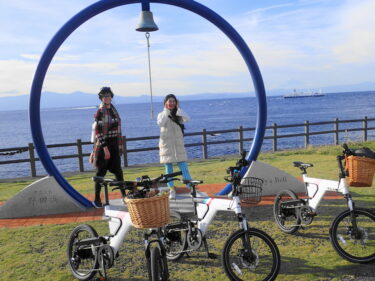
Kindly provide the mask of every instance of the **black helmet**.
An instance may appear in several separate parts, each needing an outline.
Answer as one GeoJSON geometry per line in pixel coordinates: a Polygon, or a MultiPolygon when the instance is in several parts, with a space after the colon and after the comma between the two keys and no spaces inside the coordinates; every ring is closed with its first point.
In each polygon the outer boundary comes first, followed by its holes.
{"type": "Polygon", "coordinates": [[[112,99],[114,95],[110,87],[102,87],[99,93],[98,94],[100,101],[104,95],[109,93],[110,95],[111,93],[111,97],[112,99]]]}

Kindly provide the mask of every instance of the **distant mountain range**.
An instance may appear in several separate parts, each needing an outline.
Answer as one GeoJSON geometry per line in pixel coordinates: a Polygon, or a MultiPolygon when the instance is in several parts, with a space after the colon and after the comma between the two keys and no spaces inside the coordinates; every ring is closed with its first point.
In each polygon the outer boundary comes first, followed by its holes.
{"type": "MultiPolygon", "coordinates": [[[[66,93],[43,92],[41,96],[41,108],[75,107],[97,106],[99,102],[97,94],[93,94],[76,91],[76,92],[65,94],[66,93]]],[[[14,96],[0,97],[0,111],[15,110],[25,110],[29,108],[30,95],[22,95],[18,96],[14,96]]],[[[204,93],[181,96],[179,96],[179,100],[199,100],[218,99],[237,98],[255,96],[254,92],[250,93],[204,93]]],[[[368,82],[358,84],[342,86],[326,87],[321,88],[323,93],[351,92],[366,91],[371,91],[375,90],[375,83],[368,82]]],[[[116,95],[113,101],[117,104],[145,103],[150,102],[150,95],[144,95],[132,97],[127,97],[116,95]]],[[[267,96],[282,96],[293,91],[290,89],[275,89],[271,90],[266,90],[267,96]]],[[[164,96],[153,96],[153,102],[163,102],[164,96]]]]}
{"type": "MultiPolygon", "coordinates": [[[[97,94],[92,94],[81,92],[75,92],[67,94],[50,92],[43,92],[41,96],[41,102],[40,107],[45,108],[79,107],[97,106],[100,102],[97,94]]],[[[24,110],[29,108],[30,95],[21,95],[19,96],[0,97],[0,111],[15,110],[24,110]]],[[[249,93],[236,93],[232,94],[226,93],[220,94],[196,94],[185,96],[177,96],[181,101],[186,100],[196,100],[219,99],[234,98],[249,97],[249,93]]],[[[144,95],[132,97],[127,97],[115,95],[114,100],[114,104],[123,104],[146,103],[150,102],[150,95],[144,95]]],[[[153,96],[153,102],[162,102],[165,96],[153,96]]]]}

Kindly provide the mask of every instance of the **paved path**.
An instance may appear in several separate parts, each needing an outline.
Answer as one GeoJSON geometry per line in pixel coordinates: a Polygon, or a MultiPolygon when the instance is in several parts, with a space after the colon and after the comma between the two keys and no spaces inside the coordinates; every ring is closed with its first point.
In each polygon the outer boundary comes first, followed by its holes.
{"type": "MultiPolygon", "coordinates": [[[[32,226],[53,224],[80,223],[97,220],[101,220],[103,215],[104,209],[95,209],[94,208],[83,212],[51,215],[11,219],[0,219],[0,228],[11,228],[32,226]]],[[[170,206],[173,210],[177,208],[181,211],[189,211],[191,205],[190,196],[188,189],[184,187],[185,188],[177,188],[177,192],[176,201],[170,201],[170,206]]],[[[221,190],[227,184],[203,184],[199,186],[198,196],[207,197],[205,196],[215,197],[215,194],[221,190]]],[[[114,205],[118,205],[123,206],[120,193],[110,193],[109,195],[110,203],[114,205]]],[[[272,205],[274,200],[274,196],[263,196],[261,202],[253,206],[272,205]]],[[[324,197],[326,199],[335,199],[342,198],[342,196],[337,196],[335,192],[324,197]]],[[[86,196],[89,200],[93,200],[93,195],[91,194],[86,196]]],[[[252,205],[245,204],[245,205],[250,206],[252,205]]]]}

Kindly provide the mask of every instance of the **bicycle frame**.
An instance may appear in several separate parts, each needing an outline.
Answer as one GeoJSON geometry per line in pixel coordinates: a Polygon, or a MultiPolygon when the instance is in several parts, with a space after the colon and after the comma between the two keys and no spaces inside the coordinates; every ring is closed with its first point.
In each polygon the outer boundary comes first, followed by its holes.
{"type": "Polygon", "coordinates": [[[335,191],[342,194],[347,201],[348,207],[350,211],[354,211],[354,205],[345,176],[345,172],[343,168],[341,160],[344,159],[340,156],[337,157],[339,172],[339,181],[336,181],[323,179],[308,177],[305,169],[302,174],[302,175],[308,197],[307,201],[313,212],[316,212],[320,202],[326,192],[331,191],[335,191]]]}
{"type": "Polygon", "coordinates": [[[229,211],[233,212],[238,216],[240,223],[240,227],[246,231],[248,227],[246,220],[242,214],[242,211],[240,203],[240,199],[238,196],[234,196],[232,199],[222,198],[214,198],[210,197],[204,198],[192,198],[192,200],[195,204],[195,211],[198,218],[197,226],[201,230],[203,237],[206,232],[208,227],[216,215],[218,211],[229,211]]]}
{"type": "MultiPolygon", "coordinates": [[[[104,208],[104,213],[103,218],[108,221],[109,229],[110,237],[109,235],[110,241],[109,245],[113,248],[115,256],[119,250],[125,239],[129,231],[134,227],[131,221],[129,212],[125,210],[125,206],[119,206],[106,204],[104,208]]],[[[169,189],[168,187],[163,187],[158,189],[161,191],[165,191],[169,189]]],[[[110,202],[107,200],[106,198],[106,202],[110,202]]],[[[106,193],[107,188],[105,188],[106,193]]]]}
{"type": "Polygon", "coordinates": [[[349,188],[344,178],[342,178],[338,181],[329,180],[309,177],[305,174],[303,174],[303,181],[305,182],[306,190],[308,197],[307,202],[314,212],[316,211],[324,195],[329,191],[335,191],[343,194],[346,199],[348,196],[348,205],[350,210],[353,210],[352,200],[350,195],[349,188]]]}
{"type": "MultiPolygon", "coordinates": [[[[194,209],[198,218],[197,226],[201,231],[203,236],[204,236],[208,228],[218,211],[226,211],[233,212],[236,214],[240,224],[240,228],[246,230],[248,229],[248,224],[246,219],[242,212],[239,196],[234,196],[231,198],[214,198],[210,197],[192,198],[192,202],[194,203],[194,209]]],[[[130,230],[134,227],[131,221],[129,212],[122,206],[108,205],[107,204],[104,209],[104,219],[108,220],[109,230],[110,235],[109,244],[113,249],[115,255],[116,255],[130,230]]],[[[160,188],[158,189],[162,190],[165,188],[160,188]]],[[[174,212],[179,212],[175,211],[171,211],[174,212]]]]}
{"type": "MultiPolygon", "coordinates": [[[[120,248],[129,231],[132,229],[133,225],[131,221],[129,212],[123,210],[119,210],[119,207],[115,206],[110,205],[106,205],[105,208],[104,218],[108,220],[110,235],[110,246],[113,248],[115,256],[120,248]]],[[[122,209],[125,207],[120,207],[122,209]]]]}

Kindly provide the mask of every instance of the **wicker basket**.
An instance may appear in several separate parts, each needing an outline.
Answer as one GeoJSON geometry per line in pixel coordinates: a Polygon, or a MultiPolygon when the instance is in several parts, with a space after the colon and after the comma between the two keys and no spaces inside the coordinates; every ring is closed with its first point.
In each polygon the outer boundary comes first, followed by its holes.
{"type": "Polygon", "coordinates": [[[348,173],[349,180],[348,182],[350,186],[359,187],[368,187],[372,186],[372,182],[375,171],[375,159],[368,158],[355,156],[348,156],[345,160],[346,169],[348,173]]]}
{"type": "Polygon", "coordinates": [[[170,217],[169,198],[169,194],[164,195],[151,197],[149,198],[135,199],[131,199],[125,198],[125,202],[127,205],[131,220],[133,225],[137,228],[157,228],[165,225],[169,223],[170,217]]]}
{"type": "Polygon", "coordinates": [[[262,193],[263,180],[258,178],[252,177],[246,177],[241,180],[240,189],[240,195],[239,195],[242,202],[252,204],[256,204],[260,202],[262,193]]]}

